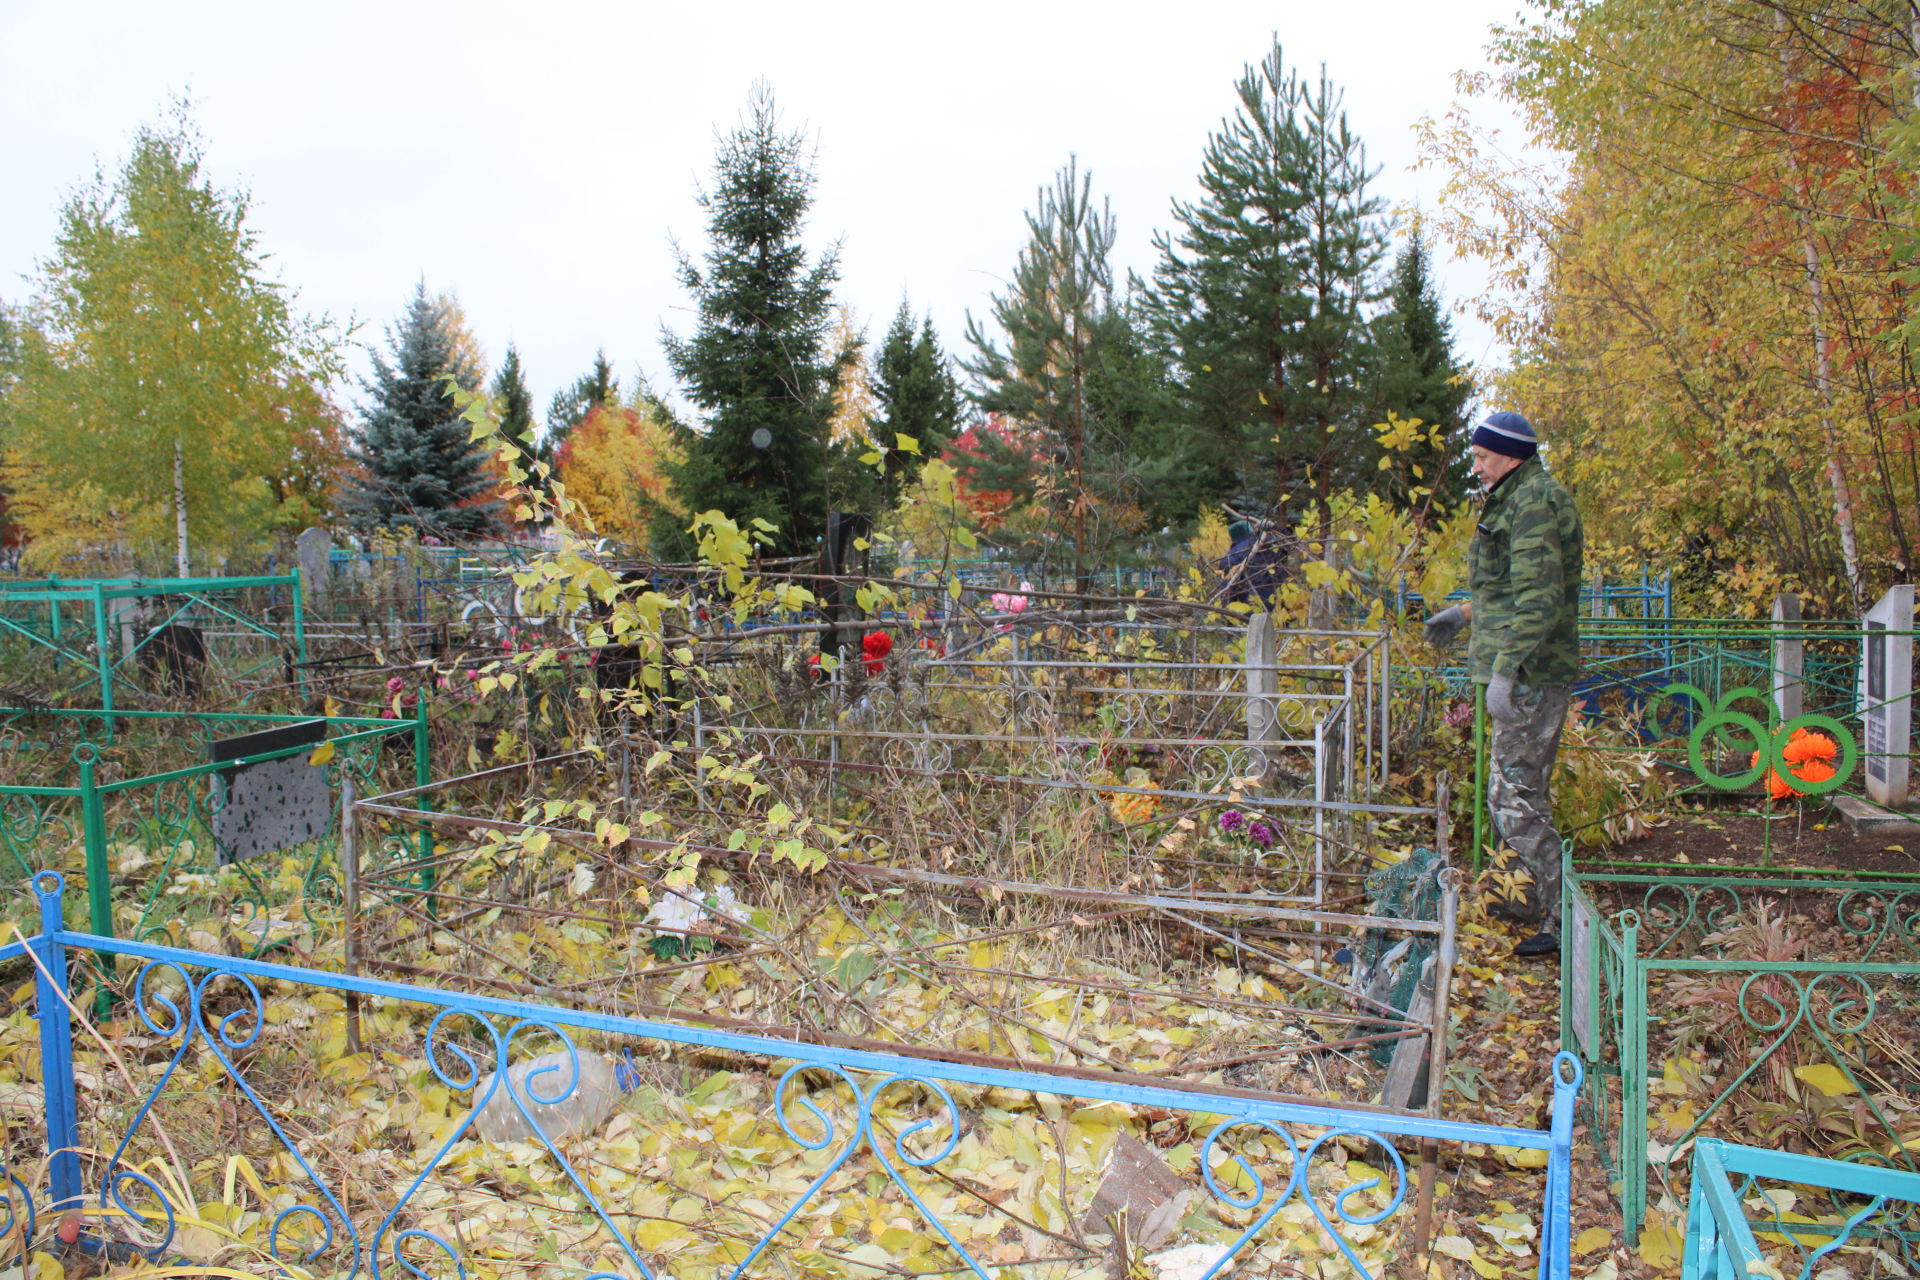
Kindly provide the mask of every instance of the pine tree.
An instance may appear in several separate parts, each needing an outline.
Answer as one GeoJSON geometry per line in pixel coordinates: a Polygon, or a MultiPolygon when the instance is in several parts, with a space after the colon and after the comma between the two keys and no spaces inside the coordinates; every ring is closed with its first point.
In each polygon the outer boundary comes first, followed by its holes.
{"type": "Polygon", "coordinates": [[[1238,108],[1208,140],[1197,202],[1173,204],[1178,233],[1155,237],[1161,255],[1148,302],[1156,331],[1176,362],[1185,413],[1196,429],[1192,461],[1221,491],[1237,488],[1243,497],[1277,512],[1295,513],[1311,497],[1324,517],[1335,479],[1355,476],[1368,439],[1361,394],[1369,357],[1364,306],[1372,298],[1370,277],[1384,249],[1379,202],[1368,195],[1364,150],[1346,126],[1339,93],[1324,74],[1311,90],[1286,68],[1278,44],[1258,67],[1248,66],[1237,86],[1238,108]]]}
{"type": "Polygon", "coordinates": [[[1390,307],[1378,320],[1380,360],[1377,396],[1378,412],[1420,419],[1429,433],[1405,453],[1395,455],[1390,471],[1397,501],[1409,506],[1424,502],[1423,488],[1430,491],[1436,508],[1446,510],[1465,497],[1471,480],[1466,447],[1466,409],[1472,393],[1465,368],[1454,353],[1452,326],[1432,282],[1429,249],[1417,225],[1394,264],[1389,294],[1390,307]],[[1435,426],[1440,430],[1437,442],[1430,433],[1435,426]]]}
{"type": "Polygon", "coordinates": [[[352,456],[364,473],[352,479],[344,505],[349,518],[362,526],[411,527],[426,535],[487,535],[501,527],[500,503],[485,496],[494,484],[487,457],[471,440],[468,426],[455,409],[445,381],[450,373],[463,380],[472,379],[472,370],[462,368],[445,312],[428,295],[423,282],[397,327],[388,328],[388,354],[373,353],[373,376],[362,384],[369,396],[352,456]]]}
{"type": "Polygon", "coordinates": [[[569,435],[594,408],[617,403],[621,388],[603,349],[598,349],[589,370],[581,375],[572,385],[557,392],[550,400],[546,418],[546,429],[540,443],[539,457],[553,464],[569,435]]]}
{"type": "MultiPolygon", "coordinates": [[[[4,301],[0,301],[0,458],[6,457],[11,432],[9,394],[17,383],[24,351],[24,324],[4,301]]],[[[17,540],[18,534],[8,515],[8,495],[4,483],[0,483],[0,560],[17,540]]]]}
{"type": "Polygon", "coordinates": [[[771,549],[778,555],[808,551],[824,527],[828,424],[832,414],[831,290],[838,277],[838,246],[809,266],[801,235],[815,177],[803,134],[781,132],[771,92],[763,86],[754,90],[745,121],[719,146],[713,190],[699,199],[708,216],[709,247],[702,266],[682,253],[677,273],[697,304],[699,326],[688,339],[668,332],[664,339],[670,366],[704,420],[674,478],[678,496],[691,511],[721,510],[743,526],[758,518],[775,527],[771,549]]]}
{"type": "MultiPolygon", "coordinates": [[[[1072,159],[1050,188],[1041,188],[1037,209],[1026,215],[1031,239],[1019,256],[1008,292],[993,296],[992,314],[1007,343],[1004,351],[970,315],[967,337],[978,353],[961,366],[977,383],[972,397],[983,411],[1003,414],[1019,424],[1033,448],[1047,463],[1049,474],[1040,478],[1058,524],[1067,530],[1078,581],[1085,588],[1090,565],[1102,556],[1114,530],[1099,510],[1101,455],[1088,398],[1088,374],[1101,358],[1102,318],[1113,308],[1110,255],[1116,231],[1109,204],[1091,202],[1091,175],[1081,175],[1072,159]]],[[[994,448],[982,461],[995,472],[1020,463],[1020,451],[994,448]]],[[[1006,487],[977,468],[969,480],[994,489],[1006,487]]]]}

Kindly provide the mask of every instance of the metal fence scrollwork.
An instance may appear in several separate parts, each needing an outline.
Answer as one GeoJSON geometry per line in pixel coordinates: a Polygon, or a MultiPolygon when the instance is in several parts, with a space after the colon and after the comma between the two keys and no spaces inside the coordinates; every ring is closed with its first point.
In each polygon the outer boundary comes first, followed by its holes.
{"type": "MultiPolygon", "coordinates": [[[[754,1091],[757,1117],[730,1101],[718,1111],[730,1126],[753,1126],[755,1149],[782,1146],[795,1162],[778,1179],[756,1174],[751,1210],[720,1222],[685,1214],[686,1248],[712,1247],[727,1278],[763,1273],[777,1252],[802,1257],[801,1271],[844,1274],[817,1251],[844,1243],[828,1227],[838,1199],[856,1195],[914,1229],[920,1263],[989,1280],[1004,1274],[1011,1232],[992,1201],[964,1197],[951,1163],[1031,1107],[1077,1120],[1087,1108],[1185,1116],[1197,1154],[1195,1183],[1216,1208],[1202,1234],[1216,1252],[1209,1277],[1273,1244],[1277,1216],[1319,1231],[1325,1247],[1368,1280],[1385,1275],[1416,1184],[1403,1151],[1410,1142],[1470,1143],[1543,1151],[1541,1277],[1567,1277],[1572,1119],[1583,1070],[1571,1054],[1554,1060],[1550,1129],[1516,1129],[1276,1098],[873,1052],[465,994],[69,931],[62,925],[61,877],[37,876],[40,934],[0,950],[0,960],[30,956],[39,974],[37,1024],[46,1131],[15,1131],[0,1199],[29,1240],[51,1211],[81,1210],[97,1250],[177,1266],[196,1265],[193,1205],[217,1202],[220,1160],[179,1163],[165,1134],[171,1108],[200,1106],[210,1080],[231,1092],[223,1146],[247,1152],[282,1186],[257,1208],[257,1252],[282,1265],[347,1277],[524,1275],[540,1240],[565,1232],[572,1266],[604,1280],[660,1280],[683,1269],[638,1207],[659,1162],[594,1146],[600,1130],[561,1124],[601,1070],[622,1095],[662,1098],[666,1080],[754,1091]],[[297,1092],[284,1079],[316,1045],[292,1030],[298,1011],[349,996],[384,1018],[383,1058],[419,1063],[414,1086],[444,1091],[448,1119],[416,1146],[398,1142],[381,1168],[345,1178],[324,1143],[362,1107],[388,1103],[368,1090],[297,1092]],[[98,950],[139,961],[126,998],[147,1039],[146,1061],[129,1074],[76,1082],[72,1011],[63,996],[68,954],[98,950]],[[557,1171],[552,1195],[509,1198],[514,1229],[477,1204],[490,1184],[473,1172],[491,1146],[480,1134],[501,1115],[516,1117],[526,1145],[505,1152],[510,1168],[557,1171]]],[[[666,1145],[668,1157],[716,1135],[684,1130],[666,1145]]],[[[699,1211],[737,1209],[717,1185],[699,1211]]],[[[1067,1187],[1062,1163],[1062,1209],[1092,1190],[1067,1187]]]]}

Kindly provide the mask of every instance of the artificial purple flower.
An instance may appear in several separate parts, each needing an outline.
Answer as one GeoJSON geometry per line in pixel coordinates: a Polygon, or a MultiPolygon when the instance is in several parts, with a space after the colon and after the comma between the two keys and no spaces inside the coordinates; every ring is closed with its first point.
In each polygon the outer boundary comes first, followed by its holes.
{"type": "Polygon", "coordinates": [[[1220,816],[1218,825],[1222,832],[1230,834],[1238,831],[1244,827],[1246,823],[1245,815],[1237,810],[1228,810],[1220,816]]]}
{"type": "Polygon", "coordinates": [[[1271,849],[1277,841],[1277,833],[1271,825],[1263,820],[1256,820],[1248,827],[1248,836],[1257,847],[1263,850],[1271,849]]]}

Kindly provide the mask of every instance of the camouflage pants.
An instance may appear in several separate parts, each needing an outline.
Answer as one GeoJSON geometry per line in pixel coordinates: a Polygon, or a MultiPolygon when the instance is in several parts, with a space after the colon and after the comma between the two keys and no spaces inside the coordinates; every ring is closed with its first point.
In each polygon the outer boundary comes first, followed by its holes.
{"type": "Polygon", "coordinates": [[[1515,685],[1512,702],[1519,715],[1517,723],[1505,724],[1489,715],[1490,730],[1488,803],[1495,832],[1515,856],[1504,858],[1506,871],[1524,871],[1532,878],[1519,899],[1501,904],[1517,921],[1556,931],[1561,891],[1562,840],[1553,823],[1549,784],[1570,700],[1570,687],[1515,685]]]}

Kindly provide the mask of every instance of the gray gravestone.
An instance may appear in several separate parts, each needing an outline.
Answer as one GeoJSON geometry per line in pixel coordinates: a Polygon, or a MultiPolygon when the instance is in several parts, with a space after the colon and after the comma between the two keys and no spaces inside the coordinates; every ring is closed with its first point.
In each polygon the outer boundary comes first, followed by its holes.
{"type": "Polygon", "coordinates": [[[116,656],[123,657],[134,653],[141,640],[148,633],[151,610],[145,598],[129,596],[109,597],[106,603],[109,626],[110,644],[117,642],[116,656]]]}
{"type": "Polygon", "coordinates": [[[1912,642],[1914,588],[1910,585],[1893,586],[1866,615],[1861,677],[1862,693],[1861,712],[1864,728],[1862,750],[1868,799],[1887,808],[1902,808],[1909,796],[1909,752],[1911,748],[1912,642]]]}
{"type": "Polygon", "coordinates": [[[332,542],[330,534],[326,530],[310,526],[297,536],[295,544],[304,595],[308,604],[316,604],[328,593],[332,542]]]}
{"type": "Polygon", "coordinates": [[[1771,647],[1772,687],[1773,700],[1781,722],[1793,720],[1803,713],[1804,640],[1796,626],[1790,630],[1782,624],[1797,624],[1802,620],[1801,603],[1798,595],[1783,593],[1775,597],[1772,613],[1774,623],[1771,647]]]}
{"type": "Polygon", "coordinates": [[[1253,615],[1247,627],[1245,670],[1246,692],[1246,721],[1250,760],[1263,777],[1267,772],[1269,764],[1265,747],[1280,737],[1277,671],[1274,671],[1276,639],[1272,615],[1262,612],[1253,615]]]}
{"type": "Polygon", "coordinates": [[[323,767],[308,763],[312,750],[325,740],[327,726],[325,720],[311,720],[212,742],[210,755],[215,763],[299,747],[298,754],[237,766],[214,774],[215,802],[213,827],[220,863],[227,864],[298,846],[321,837],[329,829],[334,807],[323,767]]]}
{"type": "Polygon", "coordinates": [[[1593,954],[1594,920],[1584,895],[1576,891],[1572,896],[1572,908],[1567,953],[1573,1039],[1580,1053],[1591,1062],[1598,1051],[1597,1022],[1593,988],[1593,954]]]}

